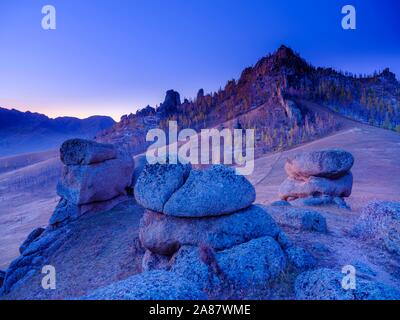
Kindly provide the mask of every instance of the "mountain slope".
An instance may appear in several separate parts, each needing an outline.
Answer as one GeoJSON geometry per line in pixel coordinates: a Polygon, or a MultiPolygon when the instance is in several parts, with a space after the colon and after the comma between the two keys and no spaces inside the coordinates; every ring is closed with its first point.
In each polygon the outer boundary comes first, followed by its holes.
{"type": "Polygon", "coordinates": [[[315,68],[286,46],[281,46],[276,52],[263,58],[253,66],[245,69],[238,80],[229,80],[225,87],[217,92],[206,94],[200,89],[195,99],[181,101],[178,93],[172,90],[168,91],[164,102],[157,108],[148,107],[134,114],[122,117],[120,122],[96,136],[99,141],[112,142],[126,145],[134,153],[143,152],[149,144],[145,140],[145,134],[149,129],[158,127],[166,130],[169,120],[176,120],[180,129],[187,128],[199,129],[214,127],[238,127],[256,129],[256,148],[259,152],[258,156],[268,152],[280,150],[320,138],[340,129],[342,124],[331,114],[310,108],[300,101],[317,103],[327,109],[359,121],[388,129],[400,131],[400,84],[388,69],[370,76],[356,76],[346,73],[338,72],[330,68],[315,68]]]}
{"type": "Polygon", "coordinates": [[[64,140],[74,137],[78,137],[93,138],[97,132],[109,128],[115,123],[112,118],[103,116],[94,116],[83,120],[70,117],[60,117],[55,119],[51,119],[42,114],[27,112],[23,112],[13,109],[12,110],[0,108],[0,157],[33,152],[42,151],[58,147],[64,140]]]}

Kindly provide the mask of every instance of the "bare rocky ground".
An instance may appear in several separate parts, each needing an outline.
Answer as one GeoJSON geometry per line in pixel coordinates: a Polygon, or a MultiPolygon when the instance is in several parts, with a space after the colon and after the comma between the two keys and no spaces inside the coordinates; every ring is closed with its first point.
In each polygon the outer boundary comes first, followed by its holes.
{"type": "Polygon", "coordinates": [[[141,259],[144,253],[138,242],[138,224],[144,210],[132,201],[128,201],[107,212],[99,214],[86,216],[79,220],[70,224],[68,228],[70,232],[68,239],[59,251],[48,262],[57,269],[57,290],[43,290],[41,286],[42,275],[38,274],[22,287],[16,289],[6,298],[11,299],[59,299],[79,297],[92,290],[126,278],[141,271],[141,259]]]}
{"type": "MultiPolygon", "coordinates": [[[[329,234],[322,234],[303,231],[281,219],[286,207],[268,207],[269,212],[273,215],[293,242],[309,250],[318,261],[318,266],[336,269],[340,272],[343,265],[354,264],[362,277],[400,288],[400,262],[375,243],[362,241],[351,237],[349,233],[360,213],[361,208],[370,200],[389,200],[400,201],[400,164],[397,159],[400,152],[400,134],[349,122],[345,129],[330,136],[288,151],[269,155],[256,160],[254,173],[249,178],[257,190],[257,202],[268,205],[278,199],[278,187],[286,177],[284,163],[287,156],[305,150],[339,147],[352,153],[356,159],[352,170],[354,177],[353,193],[347,200],[351,207],[352,211],[331,207],[311,208],[320,212],[327,218],[329,234]]],[[[6,299],[51,299],[76,298],[86,294],[92,290],[128,277],[141,271],[141,259],[144,253],[138,242],[138,225],[144,210],[131,200],[107,212],[85,216],[68,226],[70,233],[68,239],[48,263],[55,265],[57,272],[57,290],[46,291],[41,288],[41,274],[34,276],[20,288],[16,288],[6,299]]],[[[48,219],[56,204],[55,187],[50,183],[43,183],[48,191],[40,194],[33,192],[4,192],[12,181],[8,173],[0,174],[0,238],[1,268],[5,269],[8,263],[18,255],[17,248],[33,228],[47,224],[48,219]]],[[[292,286],[293,274],[282,275],[282,281],[271,289],[266,288],[256,292],[245,292],[237,298],[247,297],[260,299],[293,298],[292,286]]],[[[38,170],[40,162],[17,170],[38,170]]],[[[225,293],[216,298],[230,298],[229,294],[225,293]]]]}

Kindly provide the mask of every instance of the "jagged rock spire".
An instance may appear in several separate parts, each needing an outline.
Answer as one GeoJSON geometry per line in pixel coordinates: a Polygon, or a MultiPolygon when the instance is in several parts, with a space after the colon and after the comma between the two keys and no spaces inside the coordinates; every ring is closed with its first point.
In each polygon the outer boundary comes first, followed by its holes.
{"type": "Polygon", "coordinates": [[[157,111],[162,117],[166,117],[170,115],[175,113],[177,111],[177,107],[182,104],[181,103],[180,94],[177,92],[173,90],[169,90],[166,92],[166,96],[164,101],[160,106],[157,111]]]}

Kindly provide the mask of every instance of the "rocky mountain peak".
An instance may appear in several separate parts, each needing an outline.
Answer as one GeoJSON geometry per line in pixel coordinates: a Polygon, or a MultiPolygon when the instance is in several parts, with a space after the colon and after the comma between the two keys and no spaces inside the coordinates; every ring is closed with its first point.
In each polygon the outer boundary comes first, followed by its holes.
{"type": "Polygon", "coordinates": [[[392,72],[391,72],[389,68],[385,68],[379,75],[380,78],[387,81],[397,83],[396,75],[392,72]]]}
{"type": "Polygon", "coordinates": [[[175,113],[177,111],[177,107],[182,104],[181,103],[180,95],[177,91],[171,90],[166,91],[166,96],[164,102],[158,107],[157,111],[162,117],[166,117],[170,115],[175,113]]]}
{"type": "Polygon", "coordinates": [[[197,99],[200,99],[204,97],[204,89],[201,88],[201,90],[200,88],[197,94],[197,99]]]}
{"type": "Polygon", "coordinates": [[[303,73],[309,71],[309,66],[305,60],[290,48],[282,44],[275,53],[271,57],[272,62],[273,66],[272,69],[276,71],[281,71],[284,69],[288,70],[292,70],[292,73],[303,73]]]}
{"type": "Polygon", "coordinates": [[[284,59],[296,57],[296,55],[292,49],[284,45],[281,45],[275,53],[275,56],[281,59],[284,59]]]}

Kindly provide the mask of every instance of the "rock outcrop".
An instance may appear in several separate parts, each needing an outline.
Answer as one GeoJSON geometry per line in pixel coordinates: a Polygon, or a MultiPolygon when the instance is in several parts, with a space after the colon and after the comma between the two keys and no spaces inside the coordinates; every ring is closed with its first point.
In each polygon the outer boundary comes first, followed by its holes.
{"type": "Polygon", "coordinates": [[[310,212],[305,212],[303,216],[301,221],[302,229],[310,231],[314,231],[323,233],[327,233],[327,225],[325,217],[324,217],[318,212],[308,211],[310,212]]]}
{"type": "Polygon", "coordinates": [[[284,251],[280,245],[271,237],[261,237],[222,251],[218,251],[212,256],[202,257],[202,248],[190,246],[184,246],[173,257],[171,271],[180,275],[184,276],[190,280],[201,285],[203,290],[212,290],[214,285],[221,285],[223,281],[240,288],[251,286],[267,285],[274,281],[287,267],[287,259],[284,251]]]}
{"type": "Polygon", "coordinates": [[[7,294],[14,288],[21,286],[34,275],[39,272],[49,257],[51,257],[63,244],[69,236],[69,231],[64,228],[55,230],[47,229],[41,233],[34,239],[28,237],[27,241],[24,242],[25,245],[20,256],[11,263],[6,272],[3,285],[1,289],[3,293],[7,294]]]}
{"type": "Polygon", "coordinates": [[[165,164],[147,165],[139,177],[135,186],[135,198],[146,210],[140,224],[139,237],[142,244],[147,251],[142,264],[143,270],[160,269],[177,273],[198,284],[204,289],[215,283],[221,282],[244,288],[250,284],[255,286],[268,284],[277,278],[287,267],[287,249],[292,245],[264,206],[253,204],[255,197],[254,188],[246,178],[236,175],[233,169],[220,165],[215,165],[203,170],[193,169],[189,166],[165,164]],[[213,279],[211,282],[205,279],[213,279]]]}
{"type": "Polygon", "coordinates": [[[282,200],[291,200],[302,199],[305,205],[312,205],[335,204],[346,209],[347,205],[343,200],[344,197],[350,197],[353,183],[353,177],[350,171],[354,163],[354,158],[350,153],[337,149],[333,150],[325,150],[301,153],[291,158],[287,159],[285,166],[286,173],[288,174],[288,178],[282,183],[279,189],[279,195],[282,200]]]}
{"type": "Polygon", "coordinates": [[[99,212],[109,210],[126,199],[126,188],[130,186],[135,163],[129,154],[113,146],[80,139],[65,141],[60,150],[60,158],[64,162],[63,175],[57,187],[57,191],[61,198],[54,212],[49,221],[49,225],[46,229],[38,228],[32,231],[20,247],[20,256],[12,262],[6,272],[2,291],[7,294],[14,287],[23,285],[25,281],[38,272],[43,265],[65,242],[69,235],[69,230],[66,224],[89,212],[99,212]]]}
{"type": "Polygon", "coordinates": [[[305,270],[313,268],[317,265],[316,259],[308,252],[303,248],[294,246],[287,249],[287,254],[289,263],[296,269],[299,270],[305,270]]]}
{"type": "Polygon", "coordinates": [[[207,243],[215,249],[220,250],[227,249],[258,237],[268,236],[276,238],[280,232],[280,228],[264,208],[258,205],[253,205],[248,208],[229,215],[225,215],[216,217],[190,218],[186,218],[174,217],[159,213],[147,210],[144,215],[141,221],[140,232],[140,240],[145,248],[157,254],[171,255],[177,251],[180,246],[188,245],[197,246],[203,243],[207,243]]]}
{"type": "Polygon", "coordinates": [[[57,192],[61,199],[53,215],[50,220],[50,225],[57,226],[64,222],[78,217],[89,212],[97,212],[100,210],[107,210],[124,200],[127,193],[127,188],[131,185],[134,166],[134,162],[131,156],[123,150],[118,149],[114,146],[109,144],[101,144],[96,142],[79,139],[65,141],[60,150],[60,157],[64,164],[61,179],[57,186],[57,192]]]}
{"type": "Polygon", "coordinates": [[[157,113],[163,118],[165,118],[177,112],[177,109],[181,104],[180,94],[177,92],[173,90],[169,90],[166,92],[166,96],[164,102],[160,104],[159,108],[157,109],[157,113]]]}
{"type": "Polygon", "coordinates": [[[19,249],[20,254],[24,254],[22,253],[28,248],[30,244],[38,238],[45,230],[45,229],[40,227],[35,229],[28,235],[27,239],[22,243],[22,244],[19,249]]]}
{"type": "Polygon", "coordinates": [[[332,180],[332,179],[316,177],[310,177],[304,181],[291,178],[285,180],[280,187],[280,192],[281,198],[286,200],[288,199],[307,198],[311,196],[315,197],[328,196],[333,197],[337,196],[342,197],[349,197],[351,193],[353,180],[352,174],[349,173],[344,176],[340,178],[332,180]]]}

